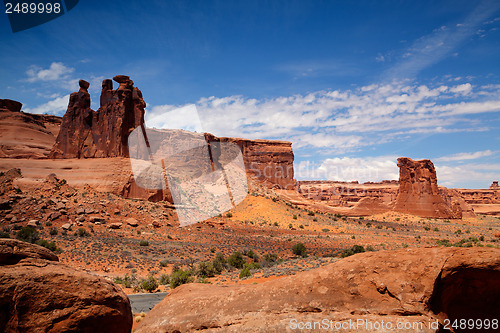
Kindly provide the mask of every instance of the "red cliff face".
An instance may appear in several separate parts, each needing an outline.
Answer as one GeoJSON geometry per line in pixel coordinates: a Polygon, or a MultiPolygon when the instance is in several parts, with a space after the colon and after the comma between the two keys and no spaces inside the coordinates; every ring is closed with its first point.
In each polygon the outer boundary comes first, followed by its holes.
{"type": "Polygon", "coordinates": [[[399,190],[394,209],[393,210],[423,217],[446,218],[461,218],[461,211],[458,207],[454,209],[448,204],[440,193],[438,188],[436,172],[433,163],[428,159],[416,161],[404,157],[398,159],[398,166],[400,169],[399,190]]]}
{"type": "Polygon", "coordinates": [[[235,143],[241,149],[247,174],[261,182],[265,183],[270,187],[292,190],[296,188],[296,182],[294,178],[294,171],[293,166],[294,156],[291,142],[272,140],[253,140],[237,138],[217,137],[207,133],[207,141],[215,141],[235,143]]]}
{"type": "Polygon", "coordinates": [[[108,79],[103,81],[101,96],[101,107],[95,112],[90,107],[90,96],[88,92],[89,83],[80,79],[80,91],[71,94],[67,111],[63,118],[60,131],[50,155],[51,158],[78,158],[101,157],[128,157],[127,141],[128,135],[133,129],[144,123],[144,111],[145,105],[140,90],[132,86],[133,82],[128,76],[118,75],[112,78],[120,84],[117,90],[112,90],[112,81],[108,79]]]}

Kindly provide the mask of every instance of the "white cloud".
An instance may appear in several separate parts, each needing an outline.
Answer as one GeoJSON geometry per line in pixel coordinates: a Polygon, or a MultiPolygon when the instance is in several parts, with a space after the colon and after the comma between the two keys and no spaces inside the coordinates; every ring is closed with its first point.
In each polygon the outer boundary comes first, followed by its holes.
{"type": "Polygon", "coordinates": [[[397,166],[397,156],[380,156],[376,157],[354,158],[347,157],[326,159],[318,164],[308,161],[299,162],[296,168],[296,176],[300,179],[318,179],[338,181],[358,181],[360,182],[390,180],[397,180],[399,177],[399,169],[397,166]]]}
{"type": "Polygon", "coordinates": [[[500,164],[475,164],[471,163],[458,166],[440,165],[436,165],[436,169],[438,181],[438,184],[443,186],[452,187],[470,188],[474,186],[477,188],[486,188],[495,180],[499,180],[500,170],[500,164]]]}
{"type": "Polygon", "coordinates": [[[23,110],[29,113],[44,114],[44,113],[56,115],[63,115],[67,109],[70,95],[64,95],[66,96],[59,97],[40,105],[33,108],[27,108],[23,110]]]}
{"type": "Polygon", "coordinates": [[[480,158],[490,156],[494,154],[494,152],[490,150],[483,150],[485,151],[469,152],[459,153],[451,155],[438,158],[436,161],[456,161],[471,160],[480,158]]]}
{"type": "MultiPolygon", "coordinates": [[[[331,153],[343,153],[357,150],[362,147],[397,140],[402,137],[422,133],[449,133],[479,131],[488,131],[491,124],[483,121],[476,114],[496,112],[500,111],[500,97],[497,86],[474,87],[470,84],[429,86],[402,81],[389,84],[374,84],[347,90],[322,90],[302,95],[282,96],[269,99],[250,99],[242,96],[212,97],[200,99],[196,104],[203,130],[219,136],[291,140],[296,148],[307,147],[324,149],[329,148],[331,153]]],[[[148,107],[147,120],[176,108],[171,105],[148,107]]]]}
{"type": "Polygon", "coordinates": [[[36,66],[32,66],[26,71],[27,77],[28,75],[27,81],[31,83],[41,81],[52,81],[64,79],[68,78],[68,75],[74,72],[74,68],[67,67],[63,63],[59,62],[53,62],[48,69],[44,69],[36,66]]]}

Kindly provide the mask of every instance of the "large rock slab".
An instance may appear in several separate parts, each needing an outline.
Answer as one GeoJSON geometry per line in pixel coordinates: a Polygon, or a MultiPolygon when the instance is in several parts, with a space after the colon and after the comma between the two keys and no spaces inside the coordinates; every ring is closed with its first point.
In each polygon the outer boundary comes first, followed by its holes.
{"type": "MultiPolygon", "coordinates": [[[[443,322],[444,318],[498,318],[500,307],[500,250],[477,248],[426,248],[362,253],[346,258],[324,267],[259,284],[215,286],[202,284],[186,284],[175,289],[147,315],[135,332],[184,332],[200,330],[211,332],[292,332],[295,324],[320,322],[324,320],[343,323],[361,320],[372,323],[392,323],[394,329],[378,330],[377,332],[438,332],[438,327],[429,327],[429,323],[443,322]],[[397,323],[407,323],[412,329],[396,329],[397,323]],[[472,312],[470,304],[476,307],[472,312]]],[[[370,326],[363,325],[350,330],[358,332],[374,332],[370,326]]],[[[312,329],[307,332],[319,332],[325,329],[312,329]]],[[[348,332],[349,330],[332,330],[348,332]]]]}
{"type": "Polygon", "coordinates": [[[39,246],[10,239],[0,239],[0,332],[130,332],[132,327],[132,315],[129,300],[120,288],[103,278],[79,271],[57,262],[57,257],[44,248],[39,246]]]}

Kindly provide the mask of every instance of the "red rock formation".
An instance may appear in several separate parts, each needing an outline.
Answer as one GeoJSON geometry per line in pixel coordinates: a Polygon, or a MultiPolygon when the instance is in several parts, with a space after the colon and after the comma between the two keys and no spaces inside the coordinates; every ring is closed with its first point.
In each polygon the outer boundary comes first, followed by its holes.
{"type": "Polygon", "coordinates": [[[121,289],[105,279],[79,271],[58,262],[58,258],[48,250],[39,246],[10,239],[0,239],[0,332],[130,332],[132,327],[132,316],[130,304],[128,299],[121,289]]]}
{"type": "Polygon", "coordinates": [[[445,218],[461,218],[461,214],[455,210],[448,204],[440,193],[437,184],[437,178],[435,169],[433,163],[429,160],[423,160],[415,161],[409,158],[398,158],[398,166],[400,169],[399,190],[394,209],[396,211],[424,217],[445,218]]]}
{"type": "Polygon", "coordinates": [[[247,174],[261,182],[265,183],[270,187],[274,187],[291,190],[296,188],[296,182],[294,178],[294,171],[293,166],[294,156],[291,142],[272,140],[253,140],[237,138],[231,138],[223,137],[219,138],[207,133],[205,135],[209,141],[220,142],[228,142],[237,144],[241,149],[247,174]]]}
{"type": "Polygon", "coordinates": [[[80,91],[71,94],[67,111],[63,118],[60,132],[50,155],[51,158],[78,158],[101,157],[128,157],[127,141],[129,133],[134,129],[144,123],[144,111],[145,105],[140,90],[132,86],[133,82],[128,76],[118,75],[112,78],[121,85],[116,90],[112,90],[112,82],[108,79],[103,81],[101,97],[101,106],[97,112],[90,109],[90,96],[88,92],[89,83],[80,79],[80,91]]]}
{"type": "Polygon", "coordinates": [[[22,107],[22,103],[20,103],[20,102],[8,99],[0,99],[0,112],[8,111],[15,112],[20,112],[22,107]]]}
{"type": "MultiPolygon", "coordinates": [[[[188,332],[207,329],[213,332],[279,332],[292,331],[290,325],[292,320],[299,322],[318,322],[324,319],[341,322],[361,320],[376,322],[391,322],[394,328],[380,331],[438,332],[439,328],[430,329],[427,325],[429,321],[463,318],[481,319],[498,317],[500,294],[500,250],[481,248],[426,248],[361,253],[338,261],[327,266],[255,285],[251,284],[221,286],[197,284],[182,285],[174,290],[149,312],[135,332],[188,332]],[[396,330],[396,322],[423,322],[426,327],[422,329],[396,330]]],[[[350,330],[325,329],[325,331],[341,331],[370,332],[379,331],[363,325],[350,330]]]]}
{"type": "Polygon", "coordinates": [[[492,189],[500,189],[499,182],[497,181],[493,181],[492,185],[488,188],[492,189]]]}
{"type": "Polygon", "coordinates": [[[5,99],[0,99],[0,158],[43,158],[48,156],[53,145],[59,129],[61,118],[57,116],[33,114],[21,112],[22,104],[16,101],[5,99]]]}

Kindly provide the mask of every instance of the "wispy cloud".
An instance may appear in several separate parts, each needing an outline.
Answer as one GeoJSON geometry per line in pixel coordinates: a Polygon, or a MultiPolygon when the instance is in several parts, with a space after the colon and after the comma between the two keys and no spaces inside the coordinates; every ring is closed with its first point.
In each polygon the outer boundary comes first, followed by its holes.
{"type": "MultiPolygon", "coordinates": [[[[485,35],[485,30],[478,28],[487,22],[486,22],[500,7],[500,3],[492,1],[483,1],[462,22],[452,25],[438,27],[433,32],[414,41],[410,47],[403,51],[399,62],[393,67],[389,69],[385,75],[385,79],[398,79],[415,77],[415,75],[423,69],[436,63],[453,54],[462,43],[475,34],[485,35]]],[[[495,19],[488,21],[493,23],[495,19]]]]}
{"type": "Polygon", "coordinates": [[[469,152],[459,153],[451,155],[438,158],[436,161],[457,161],[472,160],[476,159],[493,155],[496,152],[494,152],[490,150],[485,150],[483,151],[469,152]]]}

